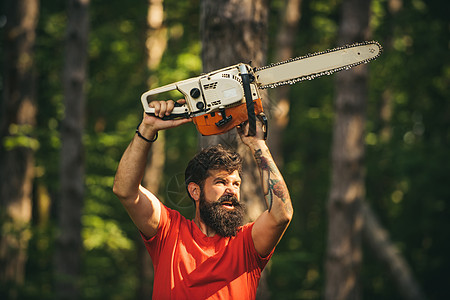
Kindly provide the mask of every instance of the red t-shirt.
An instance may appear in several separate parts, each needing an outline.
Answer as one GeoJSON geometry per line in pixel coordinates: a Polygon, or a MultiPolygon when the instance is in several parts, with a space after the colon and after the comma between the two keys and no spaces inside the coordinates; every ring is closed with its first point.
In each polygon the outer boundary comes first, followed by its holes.
{"type": "Polygon", "coordinates": [[[236,236],[225,238],[218,235],[211,237],[205,236],[194,222],[185,218],[178,212],[161,205],[161,217],[157,234],[148,240],[143,237],[146,246],[154,264],[154,280],[153,299],[254,299],[259,280],[263,269],[272,255],[272,253],[263,259],[256,251],[251,235],[251,231],[254,223],[250,223],[240,228],[236,236]]]}

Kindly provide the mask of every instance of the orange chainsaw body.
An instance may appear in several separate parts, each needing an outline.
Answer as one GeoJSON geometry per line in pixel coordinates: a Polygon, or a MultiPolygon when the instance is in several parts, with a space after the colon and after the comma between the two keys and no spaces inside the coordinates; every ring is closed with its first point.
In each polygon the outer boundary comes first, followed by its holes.
{"type": "MultiPolygon", "coordinates": [[[[226,132],[230,130],[244,122],[248,120],[248,114],[247,110],[246,103],[244,103],[237,106],[225,109],[223,112],[218,111],[193,117],[193,121],[197,128],[200,133],[205,136],[221,134],[226,132]],[[221,126],[216,125],[223,119],[222,113],[225,112],[227,116],[232,116],[231,120],[225,124],[221,126]]],[[[253,101],[256,116],[263,112],[263,108],[261,99],[259,98],[253,101]]]]}

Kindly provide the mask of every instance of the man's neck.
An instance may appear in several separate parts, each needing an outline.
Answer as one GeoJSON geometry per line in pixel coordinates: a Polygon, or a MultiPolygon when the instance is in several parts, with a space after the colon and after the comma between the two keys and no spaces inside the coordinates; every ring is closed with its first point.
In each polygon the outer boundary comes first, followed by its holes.
{"type": "Polygon", "coordinates": [[[213,237],[216,233],[216,232],[204,223],[199,215],[199,213],[196,213],[194,220],[194,222],[202,232],[203,233],[208,237],[213,237]]]}

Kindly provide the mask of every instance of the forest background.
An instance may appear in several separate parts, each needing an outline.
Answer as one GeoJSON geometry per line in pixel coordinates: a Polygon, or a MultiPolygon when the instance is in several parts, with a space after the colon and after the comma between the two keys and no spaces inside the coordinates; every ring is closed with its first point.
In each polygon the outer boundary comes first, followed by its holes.
{"type": "MultiPolygon", "coordinates": [[[[448,186],[450,127],[449,2],[436,0],[372,0],[370,6],[370,36],[385,46],[382,56],[369,65],[369,88],[365,134],[365,198],[398,253],[404,258],[418,287],[428,299],[444,299],[448,295],[450,259],[450,190],[448,186]]],[[[200,20],[200,4],[198,0],[164,0],[162,21],[159,30],[163,37],[162,55],[155,65],[148,62],[146,43],[149,31],[147,16],[149,1],[91,0],[89,6],[89,28],[86,94],[82,140],[83,145],[84,187],[81,227],[80,269],[75,285],[80,299],[134,299],[148,292],[149,264],[142,267],[144,250],[137,231],[111,189],[117,164],[142,116],[140,95],[148,89],[199,75],[202,71],[200,20]]],[[[293,85],[289,90],[290,108],[281,137],[280,167],[290,190],[295,212],[293,220],[267,268],[265,297],[273,299],[322,299],[325,293],[327,248],[327,205],[331,181],[331,154],[334,111],[335,75],[293,85]]],[[[23,271],[13,280],[2,277],[0,297],[4,299],[58,299],[57,246],[61,227],[58,204],[61,193],[61,173],[72,170],[61,170],[62,150],[62,119],[70,113],[64,103],[63,75],[68,14],[67,1],[48,0],[40,2],[34,50],[35,95],[37,111],[35,122],[31,127],[9,126],[9,134],[0,136],[4,152],[27,147],[33,154],[32,206],[30,220],[22,234],[23,271]]],[[[188,125],[163,133],[164,161],[158,193],[165,204],[179,210],[188,217],[192,216],[192,204],[183,195],[182,176],[187,161],[197,151],[199,138],[195,127],[188,125]]],[[[300,14],[293,41],[293,57],[340,46],[337,39],[343,0],[302,0],[299,9],[300,14]]],[[[359,276],[362,297],[368,299],[398,299],[402,293],[394,283],[389,266],[385,266],[367,243],[363,245],[363,259],[359,276]]],[[[269,1],[268,62],[276,62],[277,36],[287,1],[269,1]]],[[[1,96],[3,118],[5,98],[6,38],[2,38],[0,46],[2,75],[1,96]]],[[[4,223],[6,203],[3,189],[0,214],[2,218],[2,240],[12,232],[4,223]]],[[[0,27],[3,36],[8,22],[7,13],[1,12],[0,27]]],[[[5,169],[5,163],[1,174],[14,174],[14,169],[5,169]]],[[[2,275],[8,262],[2,259],[2,275]]]]}

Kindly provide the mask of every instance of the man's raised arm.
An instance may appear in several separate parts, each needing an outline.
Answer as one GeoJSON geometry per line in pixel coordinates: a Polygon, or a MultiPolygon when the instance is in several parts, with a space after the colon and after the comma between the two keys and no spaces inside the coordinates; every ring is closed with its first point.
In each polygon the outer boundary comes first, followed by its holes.
{"type": "Polygon", "coordinates": [[[254,156],[260,171],[262,188],[264,193],[268,209],[260,215],[253,226],[252,233],[253,242],[258,253],[263,257],[268,256],[278,243],[283,235],[293,216],[293,209],[288,189],[282,176],[275,163],[263,137],[262,126],[260,122],[258,123],[256,136],[247,136],[248,128],[248,124],[244,127],[238,129],[241,139],[250,149],[254,156]]]}
{"type": "MultiPolygon", "coordinates": [[[[140,186],[143,177],[148,155],[152,142],[157,136],[158,131],[178,126],[191,121],[188,119],[172,120],[164,121],[157,117],[153,117],[149,116],[144,113],[143,122],[138,126],[138,131],[124,153],[120,161],[116,174],[114,182],[113,191],[120,200],[126,210],[137,227],[145,236],[149,238],[155,235],[157,231],[160,218],[161,209],[159,200],[149,191],[140,186]]],[[[165,115],[169,115],[173,109],[174,105],[174,101],[156,101],[149,104],[155,108],[155,114],[162,118],[165,115]]],[[[180,104],[185,100],[178,100],[180,104]]]]}

